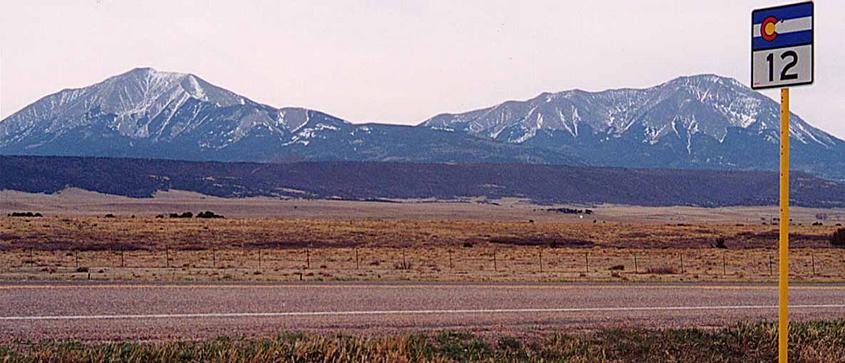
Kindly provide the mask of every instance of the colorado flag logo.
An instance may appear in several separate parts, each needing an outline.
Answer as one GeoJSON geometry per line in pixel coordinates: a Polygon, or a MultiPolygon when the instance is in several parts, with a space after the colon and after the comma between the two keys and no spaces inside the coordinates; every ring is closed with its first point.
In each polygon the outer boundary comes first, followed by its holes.
{"type": "Polygon", "coordinates": [[[813,3],[809,2],[787,6],[760,10],[753,13],[752,47],[754,51],[812,44],[813,36],[813,3]]]}

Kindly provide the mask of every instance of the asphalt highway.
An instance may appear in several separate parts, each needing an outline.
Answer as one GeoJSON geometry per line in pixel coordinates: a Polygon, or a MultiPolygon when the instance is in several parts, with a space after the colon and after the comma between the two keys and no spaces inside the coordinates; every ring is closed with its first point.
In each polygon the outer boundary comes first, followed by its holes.
{"type": "MultiPolygon", "coordinates": [[[[86,341],[194,339],[219,336],[264,335],[286,330],[375,334],[456,329],[487,333],[529,334],[542,331],[592,329],[608,327],[705,327],[729,325],[742,321],[776,320],[777,316],[777,291],[775,286],[754,284],[551,284],[422,283],[184,284],[21,282],[0,282],[0,341],[37,341],[47,339],[76,339],[86,341]]],[[[796,320],[845,318],[845,284],[793,285],[790,291],[791,317],[796,320]]]]}

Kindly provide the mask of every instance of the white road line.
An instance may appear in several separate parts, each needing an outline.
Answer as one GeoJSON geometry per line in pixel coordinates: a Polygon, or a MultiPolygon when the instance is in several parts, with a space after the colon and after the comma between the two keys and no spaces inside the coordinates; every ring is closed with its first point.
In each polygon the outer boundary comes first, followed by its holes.
{"type": "MultiPolygon", "coordinates": [[[[108,315],[66,315],[44,316],[10,316],[0,317],[0,321],[30,321],[53,320],[106,320],[129,319],[177,319],[209,318],[288,317],[341,316],[392,315],[420,315],[443,314],[493,314],[516,313],[569,313],[592,312],[666,311],[699,311],[722,310],[754,310],[777,309],[778,305],[735,305],[733,306],[677,306],[655,307],[618,307],[596,308],[537,308],[515,309],[466,309],[424,310],[388,310],[366,311],[335,311],[301,312],[270,312],[266,313],[254,312],[230,313],[186,313],[164,314],[130,314],[108,315]]],[[[790,309],[845,309],[845,304],[823,304],[821,305],[791,305],[790,309]]]]}

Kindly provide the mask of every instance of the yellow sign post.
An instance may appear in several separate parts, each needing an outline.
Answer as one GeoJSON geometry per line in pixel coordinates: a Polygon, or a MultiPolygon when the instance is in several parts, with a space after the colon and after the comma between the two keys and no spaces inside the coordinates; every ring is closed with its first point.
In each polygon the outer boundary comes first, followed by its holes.
{"type": "Polygon", "coordinates": [[[788,304],[789,256],[789,163],[790,139],[789,86],[810,85],[814,80],[814,24],[813,20],[814,4],[811,0],[798,3],[753,10],[751,26],[751,87],[756,90],[774,88],[781,88],[780,133],[780,175],[779,182],[780,194],[779,198],[780,210],[779,235],[779,296],[778,355],[780,363],[788,363],[788,345],[789,327],[788,304]]]}
{"type": "Polygon", "coordinates": [[[789,211],[789,153],[790,149],[789,134],[789,88],[781,88],[781,94],[780,129],[780,192],[779,255],[779,309],[778,342],[779,362],[784,363],[788,362],[788,290],[789,268],[789,226],[790,222],[789,211]]]}

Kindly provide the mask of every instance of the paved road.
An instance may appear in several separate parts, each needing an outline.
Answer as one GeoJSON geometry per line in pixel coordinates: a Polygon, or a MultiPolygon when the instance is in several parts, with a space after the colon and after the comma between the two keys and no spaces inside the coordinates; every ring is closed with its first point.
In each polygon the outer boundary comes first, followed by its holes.
{"type": "MultiPolygon", "coordinates": [[[[776,319],[777,292],[775,287],[760,285],[667,284],[655,285],[631,284],[392,284],[370,283],[279,284],[79,284],[46,283],[0,283],[0,340],[78,339],[83,340],[203,338],[224,334],[235,335],[268,334],[288,329],[298,330],[379,333],[448,329],[467,329],[482,333],[502,331],[515,334],[555,329],[589,329],[611,326],[632,327],[720,326],[740,321],[776,319]]],[[[796,320],[845,318],[845,285],[818,285],[814,286],[793,286],[791,291],[792,317],[796,320]]]]}

